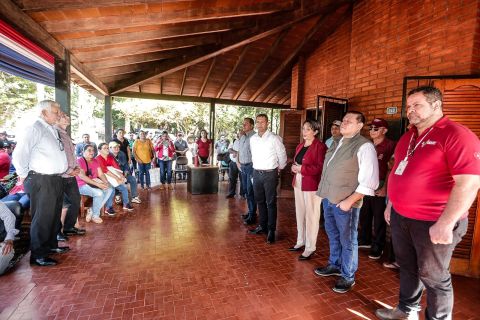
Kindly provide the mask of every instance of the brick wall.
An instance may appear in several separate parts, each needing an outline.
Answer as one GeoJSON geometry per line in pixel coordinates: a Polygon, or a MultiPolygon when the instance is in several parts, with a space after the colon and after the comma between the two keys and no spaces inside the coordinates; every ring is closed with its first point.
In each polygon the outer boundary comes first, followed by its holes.
{"type": "Polygon", "coordinates": [[[425,75],[469,74],[479,71],[480,63],[479,59],[480,39],[478,25],[479,17],[479,1],[469,0],[457,1],[409,0],[405,1],[397,0],[384,1],[378,0],[365,0],[355,4],[351,18],[346,21],[305,60],[303,107],[314,107],[317,94],[332,96],[349,99],[350,108],[364,112],[369,120],[376,116],[388,117],[384,113],[386,107],[394,105],[401,109],[402,83],[404,76],[425,75]]]}

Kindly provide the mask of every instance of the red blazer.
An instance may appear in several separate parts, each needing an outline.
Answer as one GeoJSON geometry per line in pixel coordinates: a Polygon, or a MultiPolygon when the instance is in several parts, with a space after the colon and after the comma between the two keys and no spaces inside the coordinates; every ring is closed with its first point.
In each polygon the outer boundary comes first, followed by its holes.
{"type": "MultiPolygon", "coordinates": [[[[302,182],[301,191],[317,191],[318,187],[321,177],[325,156],[327,149],[326,145],[318,139],[314,139],[312,143],[306,152],[302,161],[302,166],[301,170],[302,178],[302,182]]],[[[295,154],[294,159],[303,147],[305,142],[302,142],[297,146],[295,154]]],[[[294,175],[292,186],[295,186],[295,177],[294,175]]]]}
{"type": "MultiPolygon", "coordinates": [[[[160,139],[155,146],[155,150],[157,153],[157,157],[159,160],[163,158],[163,140],[160,139]]],[[[175,154],[175,150],[174,145],[169,139],[168,152],[168,156],[169,158],[173,158],[175,154]]]]}

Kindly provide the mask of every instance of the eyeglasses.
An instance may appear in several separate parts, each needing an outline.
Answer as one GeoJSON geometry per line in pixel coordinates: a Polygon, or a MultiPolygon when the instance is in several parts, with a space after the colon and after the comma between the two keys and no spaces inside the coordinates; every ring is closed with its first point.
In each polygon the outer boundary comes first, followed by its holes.
{"type": "Polygon", "coordinates": [[[375,131],[376,132],[380,130],[380,128],[376,127],[371,127],[370,126],[369,131],[375,131]]]}
{"type": "Polygon", "coordinates": [[[64,145],[60,138],[57,138],[58,143],[59,145],[60,151],[64,151],[64,145]]]}

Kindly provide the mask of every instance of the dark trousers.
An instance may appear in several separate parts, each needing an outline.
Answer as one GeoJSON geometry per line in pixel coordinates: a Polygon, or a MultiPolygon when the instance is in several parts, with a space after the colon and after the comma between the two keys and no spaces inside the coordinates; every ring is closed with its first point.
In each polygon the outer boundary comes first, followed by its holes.
{"type": "Polygon", "coordinates": [[[245,195],[247,200],[248,212],[248,219],[252,220],[256,218],[257,205],[256,204],[254,194],[254,189],[252,180],[253,178],[253,168],[252,163],[247,163],[240,166],[242,171],[240,176],[243,181],[243,183],[245,190],[245,195]]]}
{"type": "Polygon", "coordinates": [[[52,248],[58,248],[57,233],[60,228],[60,217],[62,208],[64,191],[63,190],[63,178],[60,176],[52,176],[29,173],[24,182],[25,191],[29,193],[31,202],[31,209],[32,220],[30,230],[30,238],[31,258],[42,258],[47,256],[52,248]]]}
{"type": "Polygon", "coordinates": [[[64,223],[64,230],[69,230],[73,229],[75,225],[77,220],[80,207],[81,195],[80,196],[78,185],[75,177],[71,177],[67,178],[63,178],[64,188],[64,201],[69,204],[64,223]]]}
{"type": "Polygon", "coordinates": [[[258,208],[260,221],[260,226],[265,230],[274,231],[276,230],[277,212],[277,192],[276,190],[278,182],[278,172],[276,169],[271,171],[265,171],[253,170],[253,187],[255,200],[258,208]]]}
{"type": "Polygon", "coordinates": [[[400,291],[398,308],[407,313],[420,310],[420,302],[424,286],[427,292],[427,307],[425,311],[426,319],[451,319],[453,306],[453,291],[449,269],[450,261],[455,247],[466,232],[468,224],[468,218],[458,221],[453,231],[453,243],[447,245],[431,243],[429,228],[436,222],[415,220],[404,217],[399,214],[392,207],[391,218],[392,237],[396,260],[400,267],[400,291]]]}
{"type": "Polygon", "coordinates": [[[386,197],[368,196],[363,197],[363,204],[360,213],[360,217],[359,221],[360,225],[360,229],[358,241],[361,243],[372,244],[372,250],[383,250],[385,246],[386,228],[386,224],[384,216],[384,212],[386,207],[386,197]],[[373,223],[373,237],[372,234],[372,221],[373,223]]]}
{"type": "Polygon", "coordinates": [[[229,190],[228,194],[231,195],[235,195],[236,193],[236,188],[239,175],[239,171],[237,165],[235,161],[230,161],[229,166],[229,174],[228,172],[229,178],[229,190]]]}

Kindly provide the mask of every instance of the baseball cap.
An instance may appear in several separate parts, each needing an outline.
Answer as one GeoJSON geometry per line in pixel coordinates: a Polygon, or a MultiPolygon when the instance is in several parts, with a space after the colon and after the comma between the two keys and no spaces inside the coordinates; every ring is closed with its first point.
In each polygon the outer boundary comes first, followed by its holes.
{"type": "Polygon", "coordinates": [[[335,120],[330,124],[333,125],[340,127],[342,122],[339,120],[335,120]]]}
{"type": "Polygon", "coordinates": [[[120,146],[120,144],[116,143],[118,142],[112,141],[110,142],[109,143],[109,148],[116,147],[116,146],[120,146]]]}
{"type": "Polygon", "coordinates": [[[388,122],[385,120],[381,118],[376,118],[368,125],[370,126],[379,127],[383,127],[388,129],[388,122]]]}

